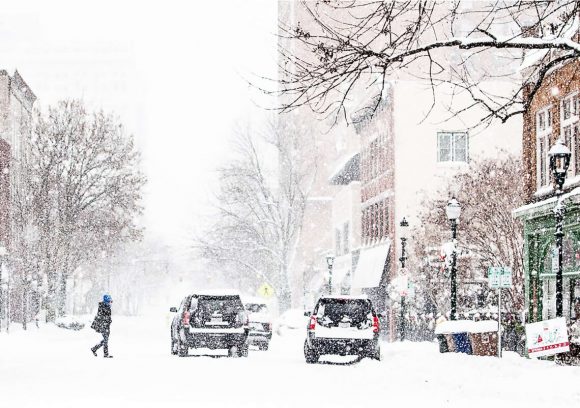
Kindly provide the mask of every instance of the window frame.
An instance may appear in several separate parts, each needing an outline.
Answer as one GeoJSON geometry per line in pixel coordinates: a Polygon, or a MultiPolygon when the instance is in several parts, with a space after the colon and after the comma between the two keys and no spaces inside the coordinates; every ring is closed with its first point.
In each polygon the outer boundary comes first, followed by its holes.
{"type": "Polygon", "coordinates": [[[469,163],[470,156],[469,153],[469,131],[437,131],[437,163],[469,163]],[[442,160],[442,156],[441,152],[442,146],[441,140],[444,135],[449,135],[449,160],[442,160]],[[465,150],[465,160],[457,158],[457,147],[458,145],[457,141],[459,135],[464,136],[465,144],[464,142],[465,150]]]}
{"type": "Polygon", "coordinates": [[[549,185],[550,181],[549,172],[549,162],[547,154],[549,149],[549,145],[553,128],[553,122],[552,105],[550,104],[538,110],[535,115],[536,145],[536,184],[538,189],[549,185]],[[544,114],[544,128],[541,127],[542,123],[540,119],[544,114]],[[543,145],[543,149],[539,148],[543,145]],[[543,165],[542,164],[542,159],[544,160],[543,165]]]}
{"type": "Polygon", "coordinates": [[[576,146],[578,146],[578,124],[580,120],[580,103],[578,91],[575,91],[566,95],[560,102],[560,134],[563,139],[564,137],[564,142],[571,151],[571,157],[567,177],[571,177],[580,174],[580,167],[577,158],[576,146]],[[569,116],[566,120],[564,117],[565,115],[564,106],[566,102],[570,102],[569,111],[569,116]],[[569,128],[570,133],[569,140],[566,139],[565,132],[569,128]]]}

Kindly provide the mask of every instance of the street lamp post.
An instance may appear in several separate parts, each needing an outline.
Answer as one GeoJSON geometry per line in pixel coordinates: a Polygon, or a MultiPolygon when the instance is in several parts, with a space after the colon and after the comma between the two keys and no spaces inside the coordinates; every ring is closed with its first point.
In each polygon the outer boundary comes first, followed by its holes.
{"type": "Polygon", "coordinates": [[[332,295],[332,275],[334,259],[335,259],[334,256],[331,255],[327,255],[326,257],[327,267],[328,265],[329,283],[329,294],[332,295]]]}
{"type": "MultiPolygon", "coordinates": [[[[6,277],[3,278],[2,274],[3,266],[4,259],[7,254],[7,250],[4,246],[0,246],[0,331],[2,327],[2,320],[4,316],[5,312],[4,299],[4,289],[8,285],[4,285],[3,281],[6,277]]],[[[6,314],[7,320],[9,315],[6,314]]]]}
{"type": "Polygon", "coordinates": [[[554,180],[556,189],[555,193],[557,197],[557,203],[553,210],[555,218],[556,226],[555,231],[556,245],[558,253],[558,268],[556,274],[556,317],[563,317],[563,240],[564,234],[563,229],[563,225],[565,210],[565,206],[562,199],[563,191],[563,187],[570,162],[571,156],[571,152],[563,143],[562,139],[558,139],[548,152],[550,167],[554,180]]]}
{"type": "MultiPolygon", "coordinates": [[[[405,217],[404,216],[400,224],[401,254],[399,260],[401,263],[401,278],[403,275],[403,271],[405,267],[405,261],[407,260],[406,249],[406,242],[407,240],[406,231],[409,225],[405,217]]],[[[405,302],[406,294],[405,292],[406,288],[401,287],[401,294],[400,317],[400,338],[402,342],[406,336],[405,309],[405,302]]]]}
{"type": "Polygon", "coordinates": [[[457,308],[457,271],[456,267],[457,249],[457,225],[459,217],[461,213],[461,207],[458,201],[453,197],[448,203],[446,207],[446,215],[451,224],[452,238],[453,247],[451,263],[451,272],[450,276],[451,282],[451,309],[450,320],[456,320],[457,308]]]}

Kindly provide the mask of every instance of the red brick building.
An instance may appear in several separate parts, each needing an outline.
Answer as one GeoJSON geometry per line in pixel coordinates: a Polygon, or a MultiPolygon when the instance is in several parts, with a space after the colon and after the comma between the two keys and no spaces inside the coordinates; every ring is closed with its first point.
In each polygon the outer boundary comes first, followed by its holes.
{"type": "MultiPolygon", "coordinates": [[[[549,166],[548,150],[560,137],[572,153],[571,161],[564,187],[565,195],[564,202],[566,209],[564,222],[563,255],[563,309],[565,318],[573,317],[573,300],[580,295],[580,61],[574,60],[561,65],[549,73],[531,100],[529,108],[524,116],[523,136],[523,161],[525,172],[524,182],[526,194],[526,205],[515,210],[514,214],[524,221],[524,250],[525,296],[528,321],[538,321],[555,317],[555,280],[557,265],[557,254],[555,250],[555,221],[553,211],[556,201],[549,166]]],[[[526,87],[526,98],[530,98],[532,83],[526,87]]]]}

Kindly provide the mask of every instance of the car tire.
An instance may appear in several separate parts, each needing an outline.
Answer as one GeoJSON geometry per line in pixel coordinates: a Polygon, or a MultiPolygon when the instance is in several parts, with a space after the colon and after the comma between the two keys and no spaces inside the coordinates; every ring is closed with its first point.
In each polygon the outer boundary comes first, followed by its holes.
{"type": "Polygon", "coordinates": [[[307,341],[305,341],[304,346],[304,354],[306,362],[306,363],[311,364],[317,363],[319,359],[319,355],[316,351],[309,347],[307,341]]]}
{"type": "Polygon", "coordinates": [[[239,350],[237,346],[230,346],[228,350],[228,356],[231,357],[238,357],[239,355],[239,350]]]}
{"type": "Polygon", "coordinates": [[[179,357],[184,357],[188,356],[189,348],[187,344],[180,343],[182,342],[178,340],[177,344],[178,354],[179,357]]]}
{"type": "Polygon", "coordinates": [[[369,355],[370,358],[379,361],[381,361],[381,354],[380,347],[377,347],[377,348],[370,352],[369,355]]]}
{"type": "Polygon", "coordinates": [[[263,351],[267,351],[269,347],[269,343],[261,343],[259,346],[259,350],[263,351]]]}
{"type": "Polygon", "coordinates": [[[248,357],[249,353],[249,348],[248,344],[245,344],[245,345],[239,348],[238,351],[238,357],[248,357]]]}
{"type": "Polygon", "coordinates": [[[177,344],[172,335],[171,338],[171,355],[177,355],[178,353],[178,349],[177,344]]]}

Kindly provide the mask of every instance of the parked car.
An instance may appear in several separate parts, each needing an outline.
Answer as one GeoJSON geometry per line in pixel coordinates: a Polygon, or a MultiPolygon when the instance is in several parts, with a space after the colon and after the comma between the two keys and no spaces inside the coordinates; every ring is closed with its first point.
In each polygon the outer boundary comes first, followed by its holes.
{"type": "Polygon", "coordinates": [[[305,313],[303,309],[289,309],[280,315],[276,320],[274,326],[274,330],[278,335],[283,336],[292,333],[303,333],[304,328],[306,327],[309,321],[308,317],[305,317],[305,313]]]}
{"type": "Polygon", "coordinates": [[[379,319],[380,315],[376,313],[370,300],[365,296],[323,296],[318,301],[312,313],[307,328],[307,337],[304,343],[304,355],[307,363],[316,363],[321,355],[327,354],[342,355],[357,355],[380,360],[379,329],[379,319]]]}
{"type": "Polygon", "coordinates": [[[254,298],[244,298],[243,300],[249,319],[249,344],[258,346],[260,350],[268,350],[272,335],[272,321],[268,306],[262,299],[254,298]]]}
{"type": "Polygon", "coordinates": [[[171,325],[171,354],[182,356],[187,356],[190,348],[228,349],[229,356],[235,356],[248,357],[248,336],[249,332],[248,317],[241,300],[239,294],[220,292],[209,292],[189,295],[185,297],[178,308],[172,307],[170,311],[176,313],[171,325]]]}

